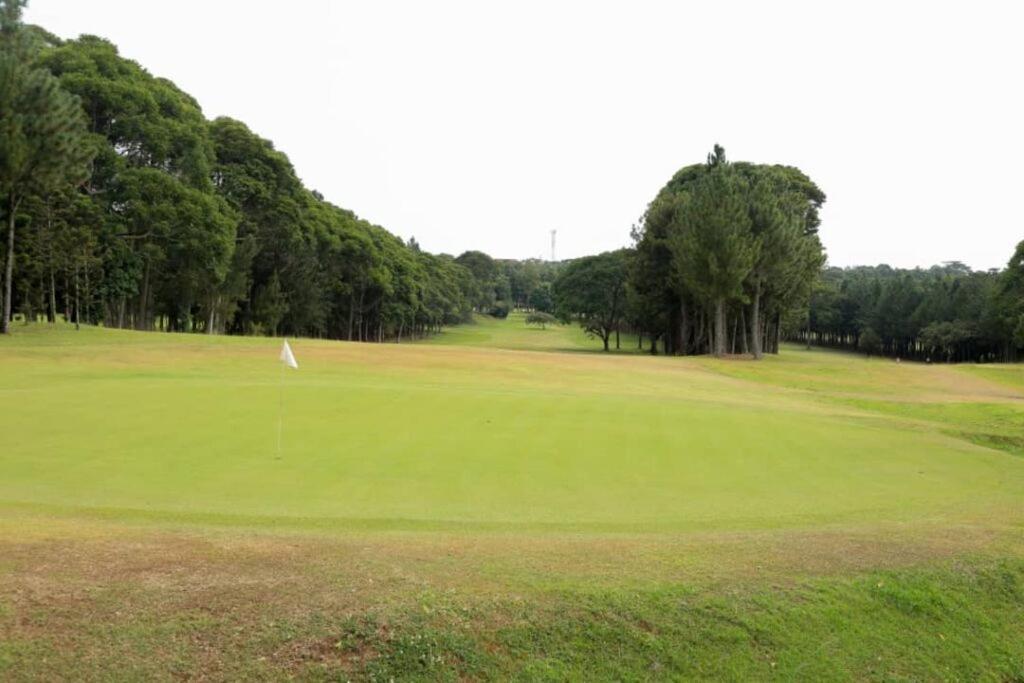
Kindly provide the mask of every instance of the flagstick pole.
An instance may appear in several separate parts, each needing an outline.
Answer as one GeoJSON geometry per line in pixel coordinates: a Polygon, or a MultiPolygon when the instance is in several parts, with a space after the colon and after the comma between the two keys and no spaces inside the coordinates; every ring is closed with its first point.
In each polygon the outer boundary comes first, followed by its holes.
{"type": "Polygon", "coordinates": [[[282,431],[283,427],[283,409],[285,369],[285,362],[281,360],[280,364],[279,403],[279,415],[277,435],[277,458],[280,459],[281,457],[282,431]]]}

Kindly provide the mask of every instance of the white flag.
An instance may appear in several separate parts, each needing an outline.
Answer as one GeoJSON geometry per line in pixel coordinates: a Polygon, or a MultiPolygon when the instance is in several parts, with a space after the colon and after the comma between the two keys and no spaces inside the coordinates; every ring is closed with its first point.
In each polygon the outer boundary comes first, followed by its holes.
{"type": "Polygon", "coordinates": [[[298,369],[298,364],[286,339],[284,341],[279,360],[289,367],[294,369],[298,369]]]}

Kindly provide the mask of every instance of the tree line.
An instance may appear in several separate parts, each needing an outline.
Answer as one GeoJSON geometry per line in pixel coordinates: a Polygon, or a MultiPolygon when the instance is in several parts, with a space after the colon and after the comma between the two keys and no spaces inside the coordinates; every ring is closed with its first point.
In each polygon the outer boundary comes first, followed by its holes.
{"type": "Polygon", "coordinates": [[[20,20],[25,0],[0,0],[0,207],[8,236],[0,248],[5,274],[0,296],[4,333],[16,311],[29,322],[41,317],[132,329],[239,334],[297,335],[380,342],[420,337],[483,314],[503,317],[515,307],[577,323],[609,349],[628,330],[654,354],[777,354],[781,338],[904,358],[943,360],[1011,360],[1024,345],[1024,269],[1020,247],[1003,272],[973,272],[959,263],[910,272],[886,267],[827,268],[818,230],[825,194],[804,172],[792,166],[731,162],[717,144],[704,162],[682,167],[655,196],[632,231],[632,247],[560,263],[495,259],[481,251],[435,255],[328,201],[300,181],[287,156],[236,119],[207,119],[193,97],[120,55],[112,43],[92,35],[65,41],[20,20]]]}
{"type": "Polygon", "coordinates": [[[0,5],[0,184],[8,240],[2,251],[5,273],[2,293],[4,332],[17,311],[28,321],[41,317],[140,330],[315,336],[364,341],[403,340],[470,319],[473,311],[498,314],[515,306],[546,305],[553,275],[550,263],[496,261],[477,251],[456,257],[431,254],[342,208],[302,184],[286,155],[239,121],[224,117],[207,121],[198,103],[168,80],[155,77],[103,39],[91,35],[65,41],[20,20],[25,0],[4,0],[0,5]]]}
{"type": "Polygon", "coordinates": [[[1024,345],[1024,242],[1020,242],[1004,271],[973,271],[962,263],[953,262],[927,269],[898,269],[887,266],[825,269],[811,297],[805,321],[794,317],[788,332],[789,338],[819,345],[859,351],[867,354],[934,362],[981,362],[1017,360],[1024,345]]]}

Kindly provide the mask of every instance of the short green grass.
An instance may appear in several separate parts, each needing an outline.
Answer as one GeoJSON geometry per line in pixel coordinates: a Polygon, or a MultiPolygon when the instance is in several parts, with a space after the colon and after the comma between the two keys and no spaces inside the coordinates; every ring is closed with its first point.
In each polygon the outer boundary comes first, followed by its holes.
{"type": "MultiPolygon", "coordinates": [[[[476,315],[473,324],[445,328],[442,332],[425,339],[422,343],[513,350],[581,352],[602,352],[602,345],[598,338],[587,334],[577,325],[554,324],[543,327],[525,324],[526,312],[514,311],[505,319],[476,315]]],[[[644,350],[639,348],[637,335],[621,333],[616,347],[615,335],[610,338],[611,353],[638,353],[644,350]]],[[[645,348],[649,349],[650,343],[647,339],[645,348]]]]}
{"type": "MultiPolygon", "coordinates": [[[[713,362],[487,351],[402,345],[371,346],[298,340],[293,345],[302,367],[283,376],[283,453],[276,454],[277,419],[282,392],[276,341],[90,330],[75,344],[73,334],[24,331],[5,344],[0,362],[0,411],[11,426],[2,458],[1,501],[59,506],[262,518],[328,520],[340,526],[373,523],[388,528],[468,526],[621,530],[690,530],[934,518],[964,519],[1024,501],[1024,462],[902,417],[926,417],[945,424],[944,407],[970,416],[973,405],[903,403],[849,413],[799,393],[723,377],[713,362]],[[886,420],[865,418],[884,411],[886,420]]],[[[1009,430],[1022,430],[1020,405],[1006,401],[1002,421],[1009,430]]],[[[772,373],[784,372],[787,362],[771,358],[762,364],[772,373]]],[[[829,355],[832,367],[856,361],[829,355]]],[[[507,322],[513,340],[524,333],[507,322]]],[[[492,335],[504,328],[488,322],[492,335]]],[[[759,371],[747,362],[744,373],[759,371]]]]}
{"type": "Polygon", "coordinates": [[[424,343],[372,345],[293,339],[301,369],[283,374],[276,360],[280,340],[177,335],[29,324],[0,340],[0,413],[5,428],[0,463],[0,587],[0,677],[34,679],[171,677],[212,671],[212,677],[654,679],[670,677],[842,679],[1006,679],[1024,677],[1024,405],[1021,367],[926,366],[790,347],[764,360],[650,357],[623,338],[623,353],[607,353],[575,327],[529,328],[517,315],[452,329],[424,343]],[[283,398],[283,452],[276,453],[277,422],[283,398]]]}

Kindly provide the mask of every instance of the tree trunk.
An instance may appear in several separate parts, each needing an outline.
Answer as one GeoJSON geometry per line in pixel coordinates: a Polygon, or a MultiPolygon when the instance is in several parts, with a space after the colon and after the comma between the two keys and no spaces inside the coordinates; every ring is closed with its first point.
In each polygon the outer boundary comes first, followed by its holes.
{"type": "Polygon", "coordinates": [[[690,324],[688,309],[685,300],[681,300],[680,305],[680,329],[681,343],[677,352],[681,355],[688,355],[689,351],[689,346],[690,324]]]}
{"type": "Polygon", "coordinates": [[[346,341],[352,341],[353,330],[355,314],[355,293],[354,289],[350,294],[348,323],[346,341]]]}
{"type": "Polygon", "coordinates": [[[725,343],[726,327],[725,304],[725,299],[719,298],[715,303],[714,345],[714,355],[721,357],[725,355],[726,346],[725,343]]]}
{"type": "Polygon", "coordinates": [[[8,222],[8,242],[5,268],[2,333],[6,335],[10,333],[14,255],[15,235],[15,220],[18,203],[15,199],[13,193],[9,193],[7,202],[8,222]]]}
{"type": "Polygon", "coordinates": [[[745,316],[745,309],[741,305],[740,312],[740,322],[741,340],[742,344],[741,348],[744,355],[746,355],[750,353],[748,342],[748,335],[747,324],[745,316]]]}
{"type": "Polygon", "coordinates": [[[52,214],[50,208],[49,202],[47,202],[47,233],[49,236],[48,253],[49,289],[49,301],[48,322],[55,323],[57,314],[56,304],[54,261],[54,255],[53,242],[54,236],[52,226],[52,214]]]}
{"type": "Polygon", "coordinates": [[[605,331],[602,336],[603,344],[603,349],[606,353],[609,349],[610,331],[605,331]]]}
{"type": "Polygon", "coordinates": [[[619,350],[621,349],[620,342],[620,332],[618,327],[617,326],[615,331],[616,345],[616,349],[619,350]]]}
{"type": "Polygon", "coordinates": [[[219,302],[219,296],[211,298],[210,310],[207,325],[207,334],[210,335],[214,334],[215,319],[216,313],[216,308],[219,302]]]}
{"type": "Polygon", "coordinates": [[[49,274],[49,303],[48,320],[51,324],[56,322],[56,304],[55,281],[55,277],[52,264],[51,262],[49,274]]]}
{"type": "Polygon", "coordinates": [[[365,341],[365,327],[363,319],[363,306],[365,294],[365,287],[361,287],[358,306],[358,326],[357,324],[358,339],[360,342],[365,341]]]}
{"type": "Polygon", "coordinates": [[[83,299],[85,311],[85,319],[87,324],[91,324],[91,313],[92,307],[91,288],[90,284],[88,262],[83,267],[84,286],[83,293],[83,299]]]}
{"type": "Polygon", "coordinates": [[[22,310],[25,324],[35,321],[32,298],[31,281],[27,280],[24,287],[22,310]]]}
{"type": "Polygon", "coordinates": [[[771,343],[771,353],[775,355],[779,354],[779,345],[781,330],[781,312],[776,312],[774,318],[771,343]]]}
{"type": "Polygon", "coordinates": [[[81,315],[79,289],[79,281],[78,264],[75,265],[74,282],[74,307],[75,327],[76,331],[80,329],[80,321],[81,315]]]}
{"type": "Polygon", "coordinates": [[[755,359],[761,359],[763,355],[762,339],[761,335],[760,290],[761,286],[758,280],[751,303],[751,322],[753,346],[752,352],[755,359]]]}
{"type": "MultiPolygon", "coordinates": [[[[147,330],[149,289],[150,267],[148,259],[144,268],[143,279],[137,311],[137,316],[134,327],[138,330],[147,330]]],[[[77,276],[77,265],[76,267],[76,278],[77,276]]]]}
{"type": "Polygon", "coordinates": [[[694,353],[699,354],[704,351],[705,327],[705,315],[702,306],[697,323],[697,328],[694,339],[694,353]]]}

